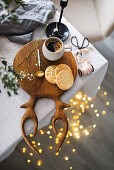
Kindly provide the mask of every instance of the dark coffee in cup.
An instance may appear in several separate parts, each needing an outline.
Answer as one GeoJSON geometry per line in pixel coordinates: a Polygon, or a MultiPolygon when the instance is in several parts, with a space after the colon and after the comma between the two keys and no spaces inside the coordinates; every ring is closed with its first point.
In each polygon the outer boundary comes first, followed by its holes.
{"type": "Polygon", "coordinates": [[[46,42],[46,46],[49,51],[54,52],[59,52],[61,50],[62,46],[61,42],[57,39],[52,38],[51,40],[51,38],[47,41],[46,42]]]}

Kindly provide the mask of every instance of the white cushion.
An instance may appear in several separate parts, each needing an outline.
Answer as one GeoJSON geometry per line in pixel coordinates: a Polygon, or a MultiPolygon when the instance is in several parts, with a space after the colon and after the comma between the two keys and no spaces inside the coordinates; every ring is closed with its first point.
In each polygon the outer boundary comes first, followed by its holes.
{"type": "MultiPolygon", "coordinates": [[[[114,6],[113,8],[114,1],[112,0],[70,0],[68,1],[68,5],[64,10],[64,17],[68,19],[74,27],[76,27],[82,35],[86,37],[92,42],[98,41],[102,39],[112,31],[111,29],[113,25],[113,17],[114,11],[113,13],[114,6]]],[[[57,5],[59,12],[60,10],[60,0],[53,0],[57,5]]]]}

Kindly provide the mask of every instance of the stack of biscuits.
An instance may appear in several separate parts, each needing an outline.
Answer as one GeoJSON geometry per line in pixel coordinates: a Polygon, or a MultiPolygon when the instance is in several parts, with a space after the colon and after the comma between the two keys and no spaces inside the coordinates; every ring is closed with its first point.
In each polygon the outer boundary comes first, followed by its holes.
{"type": "Polygon", "coordinates": [[[45,77],[48,82],[52,84],[56,84],[61,90],[67,90],[71,88],[74,82],[74,78],[72,72],[72,71],[68,65],[64,64],[61,64],[57,65],[52,65],[48,67],[47,68],[45,71],[45,77]]]}

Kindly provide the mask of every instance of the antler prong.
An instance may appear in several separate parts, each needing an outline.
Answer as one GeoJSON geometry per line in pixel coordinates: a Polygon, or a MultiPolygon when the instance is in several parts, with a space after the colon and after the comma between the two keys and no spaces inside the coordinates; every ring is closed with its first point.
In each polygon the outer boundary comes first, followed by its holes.
{"type": "Polygon", "coordinates": [[[28,138],[26,134],[24,126],[25,122],[29,119],[32,119],[34,122],[35,128],[34,126],[34,131],[33,136],[36,134],[38,126],[38,120],[35,112],[34,111],[35,104],[36,102],[36,98],[31,97],[29,102],[28,102],[21,106],[21,108],[26,108],[26,111],[22,118],[21,123],[21,127],[23,135],[24,138],[26,142],[32,150],[36,152],[38,155],[39,153],[39,152],[32,144],[28,138]]]}
{"type": "Polygon", "coordinates": [[[68,131],[68,121],[66,116],[63,111],[64,108],[69,107],[70,107],[70,105],[65,103],[64,103],[58,99],[54,102],[56,102],[56,111],[53,117],[52,122],[53,132],[54,130],[55,134],[58,134],[56,128],[55,129],[55,124],[58,119],[61,119],[63,121],[64,125],[64,130],[62,134],[61,138],[58,145],[56,149],[56,152],[58,152],[60,148],[64,141],[68,131]]]}

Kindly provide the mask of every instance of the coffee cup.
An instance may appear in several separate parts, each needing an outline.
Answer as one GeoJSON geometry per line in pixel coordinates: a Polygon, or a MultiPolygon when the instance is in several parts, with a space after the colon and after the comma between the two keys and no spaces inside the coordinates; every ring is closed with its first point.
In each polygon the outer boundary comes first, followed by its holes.
{"type": "Polygon", "coordinates": [[[55,37],[51,37],[47,39],[46,39],[44,43],[43,42],[42,50],[43,54],[45,57],[47,59],[51,61],[55,61],[59,59],[63,56],[64,52],[70,52],[72,49],[73,48],[69,45],[63,45],[63,43],[59,38],[55,37]]]}

